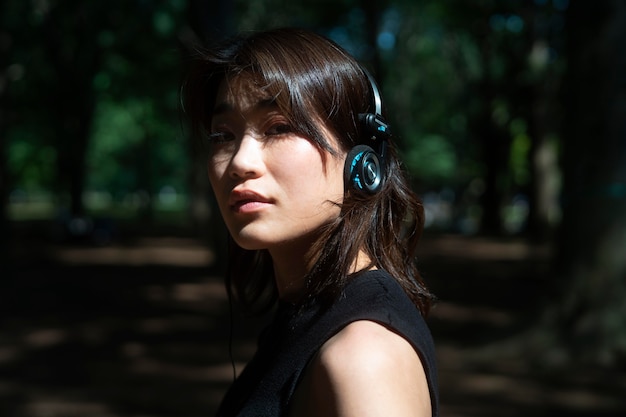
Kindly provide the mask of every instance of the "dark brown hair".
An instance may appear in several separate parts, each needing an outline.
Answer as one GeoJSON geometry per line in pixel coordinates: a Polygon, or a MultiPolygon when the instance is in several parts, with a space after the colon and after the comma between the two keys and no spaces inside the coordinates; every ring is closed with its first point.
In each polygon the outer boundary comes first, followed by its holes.
{"type": "MultiPolygon", "coordinates": [[[[320,127],[320,123],[338,140],[345,151],[362,142],[363,134],[358,118],[359,113],[374,112],[371,87],[362,67],[352,56],[334,42],[314,32],[295,28],[283,28],[237,36],[214,48],[198,49],[182,89],[182,102],[195,136],[202,137],[208,132],[217,89],[223,78],[249,77],[275,99],[279,109],[291,122],[294,130],[308,138],[321,149],[334,152],[320,127]]],[[[306,278],[308,297],[328,302],[338,295],[347,281],[359,275],[349,273],[360,250],[365,251],[374,266],[386,270],[396,279],[425,317],[433,298],[424,283],[416,266],[415,253],[423,228],[424,216],[422,204],[410,188],[392,143],[386,153],[386,180],[381,191],[373,195],[364,195],[347,187],[339,216],[322,230],[310,251],[309,271],[306,278]]],[[[230,245],[228,283],[237,299],[246,307],[271,306],[276,296],[271,259],[267,251],[248,251],[238,246],[231,240],[230,245]]]]}

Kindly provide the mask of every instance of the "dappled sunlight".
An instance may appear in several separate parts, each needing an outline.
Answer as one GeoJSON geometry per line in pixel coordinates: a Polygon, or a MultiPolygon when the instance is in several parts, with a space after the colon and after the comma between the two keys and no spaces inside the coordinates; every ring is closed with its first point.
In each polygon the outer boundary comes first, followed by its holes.
{"type": "MultiPolygon", "coordinates": [[[[0,404],[0,415],[20,417],[81,416],[114,417],[135,415],[158,416],[177,410],[187,416],[186,410],[205,410],[202,415],[210,415],[234,377],[228,351],[229,319],[226,292],[221,278],[208,275],[214,257],[203,244],[193,239],[173,238],[149,238],[124,245],[98,246],[56,245],[38,241],[35,249],[44,256],[33,263],[24,244],[15,251],[21,274],[11,303],[3,307],[11,313],[5,317],[0,340],[0,404]]],[[[238,372],[242,369],[254,348],[255,334],[248,326],[242,326],[236,342],[246,347],[236,349],[238,372]]]]}
{"type": "Polygon", "coordinates": [[[27,333],[24,338],[24,343],[27,348],[45,348],[51,346],[60,344],[66,341],[68,337],[67,331],[63,329],[53,328],[46,328],[42,329],[36,329],[27,333]]]}
{"type": "Polygon", "coordinates": [[[142,292],[147,301],[155,303],[165,303],[169,302],[188,306],[192,306],[196,309],[208,312],[221,308],[221,303],[226,302],[227,296],[224,285],[221,281],[213,280],[204,280],[200,282],[186,283],[174,283],[170,285],[160,285],[154,284],[150,285],[146,285],[142,292]]]}
{"type": "Polygon", "coordinates": [[[183,302],[194,302],[205,301],[212,298],[225,299],[226,297],[226,292],[223,283],[219,282],[208,282],[206,283],[185,283],[173,286],[173,290],[172,297],[178,301],[183,302]]]}
{"type": "Polygon", "coordinates": [[[551,249],[547,244],[543,245],[531,244],[522,238],[492,238],[442,234],[427,237],[420,246],[418,253],[421,258],[444,258],[458,260],[518,261],[531,258],[536,259],[550,257],[551,249]]]}
{"type": "Polygon", "coordinates": [[[226,363],[209,366],[184,365],[171,363],[167,363],[154,359],[143,357],[134,361],[129,369],[132,374],[147,376],[154,376],[170,378],[177,380],[212,382],[219,382],[228,383],[232,381],[233,377],[232,364],[226,363]]]}
{"type": "Polygon", "coordinates": [[[20,350],[17,346],[0,346],[0,366],[6,365],[11,363],[19,358],[20,350]]]}
{"type": "Polygon", "coordinates": [[[60,400],[54,396],[44,395],[34,395],[29,400],[29,404],[23,408],[17,416],[32,417],[49,417],[53,416],[74,417],[80,417],[88,415],[96,415],[100,417],[114,417],[116,416],[105,403],[87,401],[80,399],[74,399],[60,400]]]}
{"type": "MultiPolygon", "coordinates": [[[[231,315],[222,278],[208,273],[213,257],[202,243],[189,238],[143,239],[126,246],[92,247],[52,246],[39,248],[46,261],[33,262],[24,249],[18,251],[20,277],[15,281],[14,296],[8,300],[0,341],[0,404],[0,415],[15,417],[117,417],[185,415],[212,415],[235,373],[240,373],[255,351],[258,334],[267,319],[231,315]]],[[[555,371],[538,367],[527,355],[526,344],[509,342],[532,324],[536,300],[545,277],[549,248],[531,246],[517,239],[494,239],[447,235],[425,235],[421,247],[419,268],[439,299],[428,318],[436,344],[439,367],[442,416],[475,417],[545,415],[557,416],[586,415],[624,408],[620,401],[626,386],[624,376],[616,372],[611,381],[600,369],[591,374],[588,369],[555,371]]]]}
{"type": "Polygon", "coordinates": [[[596,377],[580,378],[589,373],[567,371],[559,378],[548,377],[536,378],[543,371],[528,365],[524,366],[524,360],[513,361],[507,357],[500,357],[497,353],[478,361],[471,351],[461,352],[443,347],[439,349],[438,356],[440,364],[440,385],[446,389],[442,393],[442,415],[451,416],[514,416],[543,415],[552,411],[551,415],[563,416],[580,415],[614,415],[615,410],[623,409],[624,405],[622,394],[626,388],[626,379],[623,375],[609,380],[596,379],[596,377]],[[480,406],[484,402],[489,402],[489,407],[480,406]]]}
{"type": "Polygon", "coordinates": [[[198,267],[211,265],[214,261],[214,257],[210,251],[193,240],[168,238],[169,239],[144,239],[131,246],[114,245],[102,247],[57,247],[52,250],[52,258],[61,262],[74,265],[85,264],[132,265],[160,265],[183,266],[194,266],[198,267]]]}
{"type": "Polygon", "coordinates": [[[504,327],[512,325],[515,320],[515,316],[510,312],[493,308],[485,307],[471,307],[445,302],[441,302],[434,307],[429,318],[436,320],[440,320],[462,324],[463,323],[478,322],[486,325],[504,327]]]}

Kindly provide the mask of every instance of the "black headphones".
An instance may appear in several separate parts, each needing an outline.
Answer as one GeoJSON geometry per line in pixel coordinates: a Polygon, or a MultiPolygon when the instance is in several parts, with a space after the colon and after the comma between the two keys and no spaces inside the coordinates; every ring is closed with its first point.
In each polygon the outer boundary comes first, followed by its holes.
{"type": "Polygon", "coordinates": [[[385,163],[386,149],[391,136],[390,128],[382,116],[382,100],[377,84],[369,72],[363,68],[363,72],[367,75],[374,98],[374,105],[375,113],[363,113],[358,115],[363,133],[362,138],[363,143],[355,146],[351,149],[347,156],[344,168],[344,179],[346,186],[367,194],[374,194],[382,188],[385,178],[385,163]]]}

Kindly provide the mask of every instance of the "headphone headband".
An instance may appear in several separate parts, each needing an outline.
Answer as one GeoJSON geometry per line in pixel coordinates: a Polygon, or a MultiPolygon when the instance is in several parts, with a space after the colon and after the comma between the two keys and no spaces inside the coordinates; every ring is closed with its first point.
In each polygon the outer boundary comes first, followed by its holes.
{"type": "Polygon", "coordinates": [[[358,115],[364,131],[363,138],[365,145],[371,145],[379,152],[380,156],[384,158],[387,144],[391,137],[391,131],[389,126],[382,116],[382,98],[377,84],[374,78],[366,68],[362,67],[363,73],[367,76],[374,101],[374,113],[363,113],[358,115]]]}
{"type": "Polygon", "coordinates": [[[375,194],[382,188],[385,177],[385,161],[387,144],[391,136],[389,128],[382,115],[382,99],[377,84],[372,75],[362,66],[362,71],[368,78],[374,101],[374,113],[363,113],[358,115],[362,131],[361,144],[357,145],[348,153],[344,169],[345,183],[360,192],[364,192],[368,194],[375,194]]]}
{"type": "Polygon", "coordinates": [[[369,81],[372,92],[374,96],[375,114],[377,116],[382,116],[382,101],[380,93],[377,84],[375,80],[371,74],[367,69],[363,68],[363,71],[367,77],[369,81]]]}

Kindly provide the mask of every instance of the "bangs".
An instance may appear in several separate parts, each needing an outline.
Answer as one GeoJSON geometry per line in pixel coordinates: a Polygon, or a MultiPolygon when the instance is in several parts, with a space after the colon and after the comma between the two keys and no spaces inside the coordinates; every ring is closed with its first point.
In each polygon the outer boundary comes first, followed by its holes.
{"type": "Polygon", "coordinates": [[[310,74],[295,72],[285,72],[275,60],[266,60],[262,63],[257,61],[255,65],[245,65],[246,69],[238,68],[231,68],[221,80],[228,83],[234,94],[244,100],[269,101],[276,105],[278,111],[290,121],[292,129],[315,144],[318,149],[327,151],[333,155],[338,152],[332,145],[327,136],[328,132],[337,135],[329,129],[328,118],[316,110],[317,107],[311,98],[316,94],[316,88],[306,87],[309,83],[301,81],[311,79],[310,74]]]}
{"type": "Polygon", "coordinates": [[[226,79],[231,83],[247,80],[253,84],[259,93],[274,101],[278,109],[290,122],[294,131],[307,138],[320,149],[335,155],[340,151],[347,151],[359,142],[360,130],[357,114],[367,112],[370,104],[369,85],[365,82],[360,65],[342,49],[332,42],[317,35],[295,31],[275,31],[277,32],[255,34],[227,43],[227,47],[211,51],[206,51],[196,63],[186,89],[187,96],[186,109],[190,111],[192,122],[202,125],[210,124],[217,90],[221,82],[226,79]]]}

